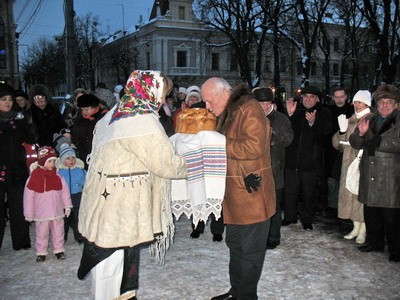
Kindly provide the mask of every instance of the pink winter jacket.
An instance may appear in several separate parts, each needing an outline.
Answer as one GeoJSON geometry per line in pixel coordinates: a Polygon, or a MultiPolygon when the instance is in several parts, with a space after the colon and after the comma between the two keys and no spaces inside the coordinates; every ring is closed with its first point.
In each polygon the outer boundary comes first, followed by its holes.
{"type": "MultiPolygon", "coordinates": [[[[25,219],[35,221],[46,221],[60,219],[64,218],[64,208],[72,208],[72,204],[68,187],[63,177],[57,173],[61,180],[62,184],[62,190],[55,190],[47,191],[43,193],[39,193],[29,189],[25,185],[24,196],[24,213],[25,219]]],[[[28,178],[27,183],[28,183],[30,178],[28,178]]]]}

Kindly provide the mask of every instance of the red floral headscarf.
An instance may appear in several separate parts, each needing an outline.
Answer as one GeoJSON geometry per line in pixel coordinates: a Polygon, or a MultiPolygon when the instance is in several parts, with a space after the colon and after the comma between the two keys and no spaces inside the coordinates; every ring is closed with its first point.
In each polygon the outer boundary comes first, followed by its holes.
{"type": "Polygon", "coordinates": [[[110,125],[113,122],[123,118],[152,113],[156,112],[163,100],[163,96],[164,82],[162,73],[159,71],[145,70],[147,71],[139,70],[135,70],[129,77],[124,90],[125,94],[121,99],[119,104],[115,109],[110,121],[110,125]]]}

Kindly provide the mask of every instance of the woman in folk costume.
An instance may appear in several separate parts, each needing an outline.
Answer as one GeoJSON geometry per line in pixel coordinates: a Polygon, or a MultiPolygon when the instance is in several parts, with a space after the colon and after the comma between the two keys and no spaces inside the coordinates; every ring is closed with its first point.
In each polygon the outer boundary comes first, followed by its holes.
{"type": "Polygon", "coordinates": [[[342,219],[349,219],[353,221],[353,228],[351,232],[344,236],[345,239],[352,239],[356,238],[356,242],[360,244],[365,243],[366,233],[366,226],[365,226],[363,209],[364,205],[358,201],[358,195],[352,194],[346,187],[346,178],[349,166],[356,157],[359,151],[350,146],[349,138],[357,126],[358,120],[371,112],[371,93],[366,90],[360,90],[353,96],[353,102],[355,114],[347,120],[346,115],[338,116],[339,131],[334,134],[332,138],[332,144],[334,148],[343,152],[343,158],[341,170],[341,174],[339,191],[338,212],[338,217],[342,219]]]}
{"type": "Polygon", "coordinates": [[[173,235],[173,223],[170,205],[170,179],[186,178],[186,164],[183,158],[177,155],[159,120],[158,109],[162,106],[166,96],[172,88],[172,81],[157,71],[146,71],[136,70],[130,76],[125,87],[125,94],[118,105],[110,111],[96,124],[86,183],[83,192],[79,216],[79,230],[86,240],[77,278],[83,279],[91,270],[92,278],[92,286],[96,299],[122,299],[135,298],[138,283],[139,245],[156,242],[151,246],[157,255],[163,255],[173,235]]]}

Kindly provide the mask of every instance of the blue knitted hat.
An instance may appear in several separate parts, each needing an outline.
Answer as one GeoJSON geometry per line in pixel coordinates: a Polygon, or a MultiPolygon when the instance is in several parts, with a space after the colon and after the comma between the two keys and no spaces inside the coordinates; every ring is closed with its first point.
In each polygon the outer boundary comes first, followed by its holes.
{"type": "Polygon", "coordinates": [[[64,164],[65,159],[68,157],[72,157],[76,158],[76,154],[74,150],[69,144],[65,143],[61,145],[60,150],[59,157],[61,162],[64,164]]]}

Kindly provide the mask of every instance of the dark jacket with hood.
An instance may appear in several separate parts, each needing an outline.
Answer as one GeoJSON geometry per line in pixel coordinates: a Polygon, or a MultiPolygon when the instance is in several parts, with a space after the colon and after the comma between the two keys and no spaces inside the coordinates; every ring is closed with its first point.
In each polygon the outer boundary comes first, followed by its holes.
{"type": "Polygon", "coordinates": [[[250,95],[243,84],[233,89],[227,105],[223,112],[219,117],[216,130],[226,136],[227,166],[227,171],[226,190],[223,205],[223,217],[226,224],[244,225],[258,223],[266,220],[275,214],[275,187],[272,173],[270,153],[270,149],[271,127],[259,102],[250,95]],[[257,174],[262,177],[262,185],[255,191],[251,193],[247,192],[245,185],[244,178],[251,173],[257,174]]]}
{"type": "Polygon", "coordinates": [[[318,101],[317,104],[309,110],[312,111],[316,110],[316,116],[314,124],[311,127],[305,117],[307,110],[302,104],[296,109],[293,115],[289,117],[294,134],[293,142],[286,148],[286,168],[293,170],[304,171],[315,171],[320,169],[322,163],[323,147],[324,140],[331,130],[332,126],[331,115],[329,110],[321,106],[318,101]]]}

